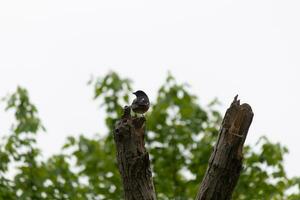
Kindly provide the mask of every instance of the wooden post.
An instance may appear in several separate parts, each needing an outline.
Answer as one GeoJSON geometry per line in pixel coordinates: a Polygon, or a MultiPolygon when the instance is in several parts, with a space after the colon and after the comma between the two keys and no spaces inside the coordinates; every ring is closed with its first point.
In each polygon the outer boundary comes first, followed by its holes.
{"type": "Polygon", "coordinates": [[[244,143],[253,118],[253,113],[250,105],[246,104],[239,105],[241,104],[236,95],[231,105],[227,110],[220,129],[218,139],[210,158],[208,168],[201,184],[199,188],[196,200],[230,200],[234,189],[238,181],[242,167],[243,154],[242,152],[244,143]]]}

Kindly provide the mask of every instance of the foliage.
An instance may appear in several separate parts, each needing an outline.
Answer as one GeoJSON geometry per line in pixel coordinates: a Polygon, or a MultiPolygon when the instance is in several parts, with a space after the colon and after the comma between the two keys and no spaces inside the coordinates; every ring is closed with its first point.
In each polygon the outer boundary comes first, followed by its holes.
{"type": "MultiPolygon", "coordinates": [[[[15,120],[10,134],[2,139],[0,147],[0,200],[31,199],[122,199],[122,188],[120,176],[117,170],[114,145],[111,132],[116,121],[122,113],[122,107],[129,103],[129,95],[132,90],[131,81],[127,79],[123,79],[113,71],[105,76],[91,81],[95,92],[95,99],[99,100],[106,113],[105,121],[109,133],[102,137],[88,138],[81,136],[79,138],[69,137],[60,154],[51,156],[47,161],[42,159],[40,150],[37,146],[36,134],[45,130],[37,114],[37,109],[30,101],[26,90],[18,86],[15,93],[5,98],[6,109],[14,112],[15,120]]],[[[198,98],[191,94],[187,85],[177,83],[174,78],[169,74],[165,82],[159,90],[156,100],[152,102],[151,108],[147,115],[147,133],[146,144],[150,153],[156,191],[159,199],[194,199],[200,182],[205,172],[210,154],[218,133],[218,128],[221,122],[221,115],[215,108],[217,101],[213,101],[210,105],[203,107],[199,105],[198,98]]],[[[288,199],[293,200],[300,199],[300,178],[287,178],[283,164],[283,157],[288,150],[280,144],[271,142],[263,136],[254,147],[245,146],[245,151],[244,169],[232,199],[288,199]]]]}

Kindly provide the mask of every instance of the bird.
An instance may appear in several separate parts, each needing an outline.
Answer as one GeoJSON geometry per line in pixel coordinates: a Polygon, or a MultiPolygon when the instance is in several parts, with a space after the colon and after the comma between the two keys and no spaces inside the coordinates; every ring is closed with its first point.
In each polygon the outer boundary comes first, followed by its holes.
{"type": "Polygon", "coordinates": [[[143,114],[148,111],[149,107],[150,107],[150,103],[149,99],[147,95],[144,91],[140,90],[137,91],[132,93],[137,96],[136,97],[133,101],[131,105],[131,107],[132,111],[139,114],[143,114]]]}

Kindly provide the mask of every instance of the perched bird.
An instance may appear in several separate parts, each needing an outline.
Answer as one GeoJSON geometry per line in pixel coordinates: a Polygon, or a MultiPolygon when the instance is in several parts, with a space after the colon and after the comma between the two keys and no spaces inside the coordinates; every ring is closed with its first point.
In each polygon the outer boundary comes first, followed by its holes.
{"type": "Polygon", "coordinates": [[[144,114],[149,109],[150,105],[149,99],[146,93],[140,90],[137,91],[132,94],[134,94],[136,95],[136,99],[134,99],[131,105],[132,111],[139,114],[144,114]]]}

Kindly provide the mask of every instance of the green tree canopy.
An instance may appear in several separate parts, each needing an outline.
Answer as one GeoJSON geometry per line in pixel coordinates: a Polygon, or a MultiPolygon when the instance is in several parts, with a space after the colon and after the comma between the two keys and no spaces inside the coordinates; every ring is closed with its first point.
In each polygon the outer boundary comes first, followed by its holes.
{"type": "MultiPolygon", "coordinates": [[[[7,110],[14,113],[15,119],[9,133],[2,136],[0,143],[0,200],[31,199],[122,199],[122,190],[121,179],[116,165],[115,148],[112,136],[113,126],[122,113],[123,106],[130,103],[129,96],[132,89],[132,82],[128,79],[123,79],[116,72],[111,72],[106,75],[90,82],[95,92],[95,100],[99,101],[102,109],[106,111],[105,123],[109,131],[103,136],[88,138],[82,135],[77,138],[69,137],[61,150],[60,154],[54,155],[46,160],[42,158],[41,151],[37,146],[36,135],[45,130],[38,116],[37,109],[30,101],[27,90],[20,87],[12,94],[3,99],[7,110]]],[[[158,199],[194,199],[200,182],[204,175],[212,148],[216,139],[221,120],[220,112],[215,109],[217,102],[216,100],[206,106],[201,105],[198,98],[190,92],[187,84],[180,84],[169,74],[165,82],[160,88],[150,110],[147,114],[147,133],[146,144],[150,153],[156,191],[158,199]]],[[[261,137],[255,146],[246,146],[244,152],[244,168],[232,199],[268,199],[277,200],[288,199],[293,200],[300,199],[300,179],[296,177],[288,178],[284,169],[283,158],[288,149],[278,143],[272,143],[265,137],[261,137]]]]}

